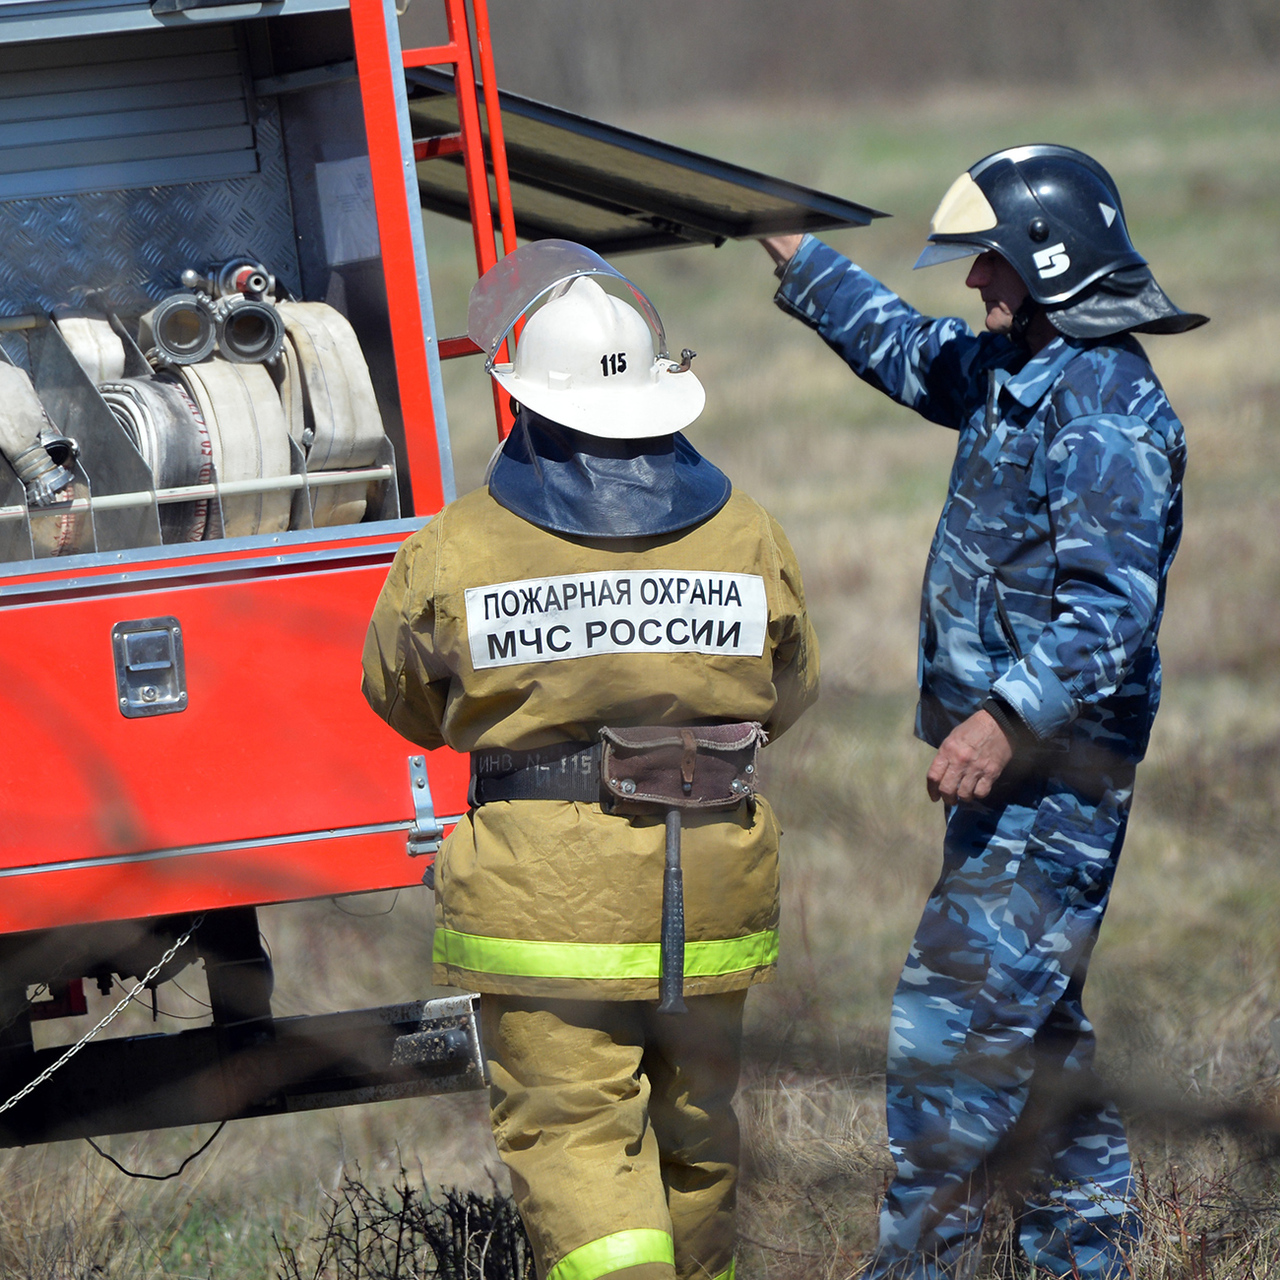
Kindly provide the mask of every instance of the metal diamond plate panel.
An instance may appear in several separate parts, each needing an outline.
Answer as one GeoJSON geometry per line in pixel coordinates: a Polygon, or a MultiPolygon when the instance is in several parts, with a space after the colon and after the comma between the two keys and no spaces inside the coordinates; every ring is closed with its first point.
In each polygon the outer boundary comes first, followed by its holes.
{"type": "Polygon", "coordinates": [[[255,133],[261,169],[250,177],[179,185],[0,202],[0,315],[12,315],[100,301],[125,313],[137,313],[175,288],[185,267],[200,269],[242,253],[263,262],[295,294],[301,291],[279,116],[274,102],[260,101],[255,133]]]}

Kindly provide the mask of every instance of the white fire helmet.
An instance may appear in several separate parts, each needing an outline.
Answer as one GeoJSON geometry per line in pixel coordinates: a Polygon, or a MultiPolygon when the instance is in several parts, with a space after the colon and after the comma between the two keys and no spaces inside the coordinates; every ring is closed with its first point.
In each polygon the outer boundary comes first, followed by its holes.
{"type": "Polygon", "coordinates": [[[705,391],[694,373],[659,353],[651,326],[634,306],[609,294],[589,275],[578,275],[557,285],[546,303],[530,317],[517,344],[514,363],[491,365],[492,375],[518,402],[555,423],[602,438],[629,439],[671,435],[693,422],[705,406],[705,391]]]}

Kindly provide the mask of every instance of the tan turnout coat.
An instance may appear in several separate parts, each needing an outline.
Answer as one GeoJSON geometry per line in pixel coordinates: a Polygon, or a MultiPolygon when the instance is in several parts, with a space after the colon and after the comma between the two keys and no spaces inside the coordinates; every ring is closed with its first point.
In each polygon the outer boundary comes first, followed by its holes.
{"type": "MultiPolygon", "coordinates": [[[[690,530],[648,539],[588,540],[551,534],[505,510],[481,488],[453,503],[404,543],[392,566],[372,618],[364,652],[364,693],[376,712],[407,739],[429,749],[445,744],[459,751],[529,750],[570,741],[591,744],[601,726],[759,721],[776,737],[817,697],[818,654],[794,554],[777,524],[752,499],[736,492],[716,515],[690,530]]],[[[465,816],[442,847],[436,870],[435,980],[491,993],[606,999],[656,999],[664,842],[663,817],[630,818],[602,812],[600,805],[551,800],[488,803],[465,816]]],[[[763,798],[752,811],[686,815],[683,843],[687,995],[733,990],[771,977],[777,954],[777,822],[763,798]]]]}

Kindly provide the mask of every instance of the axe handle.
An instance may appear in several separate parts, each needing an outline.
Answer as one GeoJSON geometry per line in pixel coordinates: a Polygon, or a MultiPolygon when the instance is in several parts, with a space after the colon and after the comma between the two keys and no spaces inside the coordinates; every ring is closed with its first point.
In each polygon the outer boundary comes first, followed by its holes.
{"type": "Polygon", "coordinates": [[[688,1012],[683,997],[683,979],[685,936],[684,907],[681,862],[681,812],[673,806],[666,813],[666,839],[660,943],[659,1013],[678,1014],[688,1012]]]}

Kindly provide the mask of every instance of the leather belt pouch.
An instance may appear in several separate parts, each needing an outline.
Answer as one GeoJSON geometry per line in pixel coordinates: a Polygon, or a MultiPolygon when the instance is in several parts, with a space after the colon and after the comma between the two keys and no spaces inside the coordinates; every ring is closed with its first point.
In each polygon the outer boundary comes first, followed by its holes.
{"type": "Polygon", "coordinates": [[[604,727],[600,732],[602,747],[600,767],[602,797],[610,810],[619,813],[646,813],[674,808],[685,810],[724,810],[754,800],[758,770],[758,751],[768,737],[759,722],[680,727],[648,726],[626,728],[604,727]]]}

